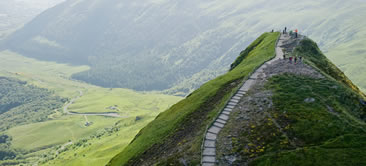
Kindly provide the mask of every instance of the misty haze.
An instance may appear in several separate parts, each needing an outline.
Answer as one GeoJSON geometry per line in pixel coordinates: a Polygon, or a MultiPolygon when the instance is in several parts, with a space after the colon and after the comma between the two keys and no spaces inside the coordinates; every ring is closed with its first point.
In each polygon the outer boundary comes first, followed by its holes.
{"type": "Polygon", "coordinates": [[[164,165],[366,165],[366,133],[366,21],[366,0],[320,0],[297,1],[289,0],[228,0],[224,1],[212,0],[187,1],[167,0],[1,0],[0,8],[0,165],[73,165],[77,166],[164,165]]]}

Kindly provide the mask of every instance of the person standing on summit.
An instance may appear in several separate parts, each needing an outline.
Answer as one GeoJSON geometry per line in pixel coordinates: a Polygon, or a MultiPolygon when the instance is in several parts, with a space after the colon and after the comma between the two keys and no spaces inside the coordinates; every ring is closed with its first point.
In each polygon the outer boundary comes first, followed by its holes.
{"type": "Polygon", "coordinates": [[[296,29],[295,32],[295,38],[299,37],[298,36],[298,29],[296,29]]]}
{"type": "Polygon", "coordinates": [[[287,28],[287,27],[285,27],[284,31],[286,34],[287,28]]]}

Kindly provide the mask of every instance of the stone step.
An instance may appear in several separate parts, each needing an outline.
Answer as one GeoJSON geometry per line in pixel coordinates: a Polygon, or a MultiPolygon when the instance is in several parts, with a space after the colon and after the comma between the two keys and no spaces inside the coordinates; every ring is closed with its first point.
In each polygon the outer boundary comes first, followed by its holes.
{"type": "Polygon", "coordinates": [[[235,97],[237,97],[241,98],[245,95],[241,94],[235,94],[234,98],[235,97]]]}
{"type": "Polygon", "coordinates": [[[230,102],[226,105],[230,105],[235,106],[239,103],[231,102],[230,102]]]}
{"type": "Polygon", "coordinates": [[[203,156],[202,161],[204,163],[216,163],[216,157],[212,156],[203,156]]]}
{"type": "Polygon", "coordinates": [[[219,120],[220,119],[227,121],[229,118],[229,116],[222,114],[219,116],[219,120]]]}
{"type": "Polygon", "coordinates": [[[240,97],[235,96],[231,98],[237,100],[238,100],[238,101],[242,98],[240,97]]]}
{"type": "Polygon", "coordinates": [[[202,163],[202,166],[215,166],[215,163],[209,163],[206,162],[202,163]]]}
{"type": "Polygon", "coordinates": [[[212,125],[222,128],[224,127],[224,124],[216,122],[212,125]]]}
{"type": "Polygon", "coordinates": [[[230,102],[239,103],[239,100],[237,99],[233,99],[233,97],[230,101],[230,102]]]}
{"type": "Polygon", "coordinates": [[[217,135],[212,133],[206,133],[206,137],[204,137],[208,140],[210,140],[215,141],[217,137],[217,135]]]}
{"type": "Polygon", "coordinates": [[[215,141],[207,140],[205,140],[205,142],[204,147],[213,148],[217,147],[215,145],[215,141]]]}
{"type": "Polygon", "coordinates": [[[216,122],[223,124],[226,124],[226,121],[221,119],[217,119],[216,122]]]}
{"type": "Polygon", "coordinates": [[[242,89],[244,85],[240,88],[239,89],[237,92],[240,93],[238,92],[242,93],[246,93],[246,91],[242,90],[242,89]]]}
{"type": "Polygon", "coordinates": [[[211,133],[218,134],[221,130],[221,128],[215,126],[211,126],[209,130],[207,131],[211,133]]]}
{"type": "Polygon", "coordinates": [[[232,112],[233,109],[229,108],[225,108],[224,111],[232,112]]]}
{"type": "Polygon", "coordinates": [[[230,112],[226,111],[223,111],[222,114],[229,115],[230,115],[230,112]]]}
{"type": "Polygon", "coordinates": [[[240,90],[235,94],[238,95],[242,95],[242,96],[246,94],[246,91],[242,91],[240,90]]]}
{"type": "Polygon", "coordinates": [[[203,155],[206,156],[215,156],[216,155],[215,150],[215,148],[204,148],[203,155]]]}
{"type": "Polygon", "coordinates": [[[236,94],[237,95],[245,95],[246,93],[246,91],[243,91],[239,89],[236,94]]]}
{"type": "Polygon", "coordinates": [[[232,109],[236,106],[230,105],[228,105],[224,108],[228,108],[232,109]]]}

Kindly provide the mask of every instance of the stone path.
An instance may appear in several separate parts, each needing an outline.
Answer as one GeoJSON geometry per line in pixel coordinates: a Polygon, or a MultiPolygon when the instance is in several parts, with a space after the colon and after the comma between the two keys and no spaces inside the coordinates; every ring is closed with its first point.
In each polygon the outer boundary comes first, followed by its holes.
{"type": "Polygon", "coordinates": [[[265,77],[264,69],[269,65],[278,60],[282,58],[284,54],[281,47],[284,41],[288,40],[290,37],[286,35],[281,35],[276,47],[276,57],[259,67],[249,78],[229,101],[228,103],[217,118],[211,127],[206,132],[204,141],[203,145],[201,162],[202,166],[213,166],[217,164],[216,155],[216,142],[218,134],[225,125],[229,118],[230,114],[243,96],[247,93],[252,86],[256,84],[257,80],[261,79],[265,77]]]}

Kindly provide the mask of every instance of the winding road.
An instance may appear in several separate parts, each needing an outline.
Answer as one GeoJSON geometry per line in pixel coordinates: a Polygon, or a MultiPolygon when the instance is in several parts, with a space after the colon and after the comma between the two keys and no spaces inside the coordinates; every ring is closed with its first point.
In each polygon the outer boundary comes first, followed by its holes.
{"type": "Polygon", "coordinates": [[[75,97],[76,98],[71,99],[71,101],[65,105],[63,109],[64,113],[68,114],[69,115],[75,115],[92,116],[101,116],[112,117],[119,118],[123,118],[126,116],[121,116],[117,113],[110,112],[104,113],[81,113],[73,112],[68,110],[68,107],[72,104],[78,99],[83,96],[83,93],[80,89],[79,92],[79,96],[75,97]]]}

